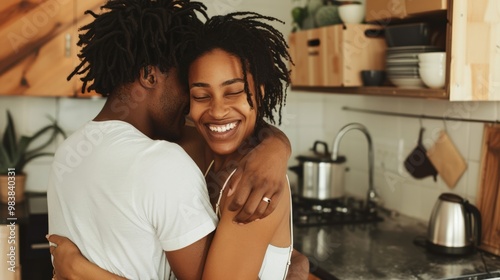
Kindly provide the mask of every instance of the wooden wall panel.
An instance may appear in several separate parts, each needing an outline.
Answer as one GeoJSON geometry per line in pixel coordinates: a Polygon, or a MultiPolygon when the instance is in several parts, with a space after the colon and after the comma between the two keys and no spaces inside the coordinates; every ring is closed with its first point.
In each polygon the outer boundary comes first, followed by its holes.
{"type": "Polygon", "coordinates": [[[6,95],[65,96],[74,96],[78,86],[76,78],[70,81],[66,80],[67,76],[71,73],[79,61],[77,56],[78,50],[76,45],[78,36],[77,28],[91,21],[93,17],[89,15],[84,15],[84,11],[89,10],[97,11],[105,0],[87,0],[83,1],[71,0],[31,0],[27,1],[13,0],[3,0],[0,7],[0,39],[4,44],[0,51],[0,82],[2,86],[0,94],[6,95]]]}
{"type": "Polygon", "coordinates": [[[483,138],[482,159],[480,173],[480,179],[479,194],[477,204],[482,216],[482,243],[480,247],[484,250],[500,256],[500,125],[485,125],[483,138]]]}
{"type": "Polygon", "coordinates": [[[0,74],[20,61],[47,42],[59,34],[60,32],[73,24],[74,16],[74,4],[73,0],[48,0],[44,1],[34,2],[23,1],[16,4],[15,12],[8,15],[0,26],[0,42],[7,42],[5,47],[0,48],[0,74]]]}

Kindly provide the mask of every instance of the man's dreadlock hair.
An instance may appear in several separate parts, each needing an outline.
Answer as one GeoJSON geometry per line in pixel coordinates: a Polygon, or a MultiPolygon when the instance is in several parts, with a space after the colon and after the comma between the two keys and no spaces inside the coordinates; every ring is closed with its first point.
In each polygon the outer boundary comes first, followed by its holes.
{"type": "Polygon", "coordinates": [[[77,74],[85,74],[81,79],[83,83],[82,92],[94,90],[106,97],[117,88],[125,84],[133,82],[139,75],[140,69],[150,65],[158,66],[162,72],[166,72],[172,68],[178,66],[178,60],[186,46],[182,43],[184,35],[199,27],[203,23],[197,18],[196,11],[206,18],[205,6],[199,2],[190,2],[190,0],[109,0],[100,10],[107,10],[99,15],[87,10],[84,14],[90,14],[95,18],[93,22],[79,29],[84,32],[79,37],[78,46],[83,47],[79,55],[81,62],[69,76],[68,80],[77,74]]]}
{"type": "Polygon", "coordinates": [[[251,92],[255,91],[255,96],[257,104],[257,127],[264,125],[266,118],[270,123],[275,124],[273,111],[277,112],[279,117],[278,123],[281,124],[281,109],[285,105],[286,89],[290,83],[290,72],[287,68],[287,61],[291,62],[291,58],[287,50],[288,46],[282,34],[266,22],[281,21],[275,18],[261,15],[253,12],[236,12],[221,16],[215,16],[209,19],[205,24],[191,40],[190,48],[185,57],[185,61],[181,64],[181,78],[187,83],[188,66],[200,56],[214,49],[221,49],[235,56],[240,59],[245,82],[244,87],[250,107],[254,107],[251,97],[251,92]],[[255,84],[255,89],[248,90],[247,71],[252,74],[255,84]],[[263,84],[265,95],[260,91],[263,84]]]}

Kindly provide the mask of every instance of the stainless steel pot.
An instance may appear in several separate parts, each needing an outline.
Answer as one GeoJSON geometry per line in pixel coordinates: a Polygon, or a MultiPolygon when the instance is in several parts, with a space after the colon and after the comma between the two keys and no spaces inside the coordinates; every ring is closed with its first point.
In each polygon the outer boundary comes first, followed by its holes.
{"type": "Polygon", "coordinates": [[[328,200],[340,198],[344,196],[345,189],[344,184],[346,167],[345,166],[345,157],[340,156],[333,160],[329,151],[327,143],[320,141],[315,141],[312,150],[312,154],[308,155],[300,155],[295,158],[299,161],[299,165],[288,168],[298,175],[298,197],[315,200],[328,200]],[[323,151],[318,150],[321,145],[323,147],[323,151]]]}

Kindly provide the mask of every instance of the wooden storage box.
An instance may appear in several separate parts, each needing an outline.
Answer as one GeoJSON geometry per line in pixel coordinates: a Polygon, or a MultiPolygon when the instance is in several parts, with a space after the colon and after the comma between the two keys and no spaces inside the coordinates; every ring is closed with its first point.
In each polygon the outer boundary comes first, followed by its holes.
{"type": "Polygon", "coordinates": [[[376,31],[382,28],[377,25],[355,24],[339,24],[303,31],[292,33],[289,37],[290,52],[295,65],[291,67],[292,72],[291,77],[293,86],[324,86],[328,87],[349,86],[361,86],[362,82],[360,74],[360,70],[371,69],[384,70],[386,44],[383,36],[366,36],[365,31],[370,29],[376,31]]]}
{"type": "Polygon", "coordinates": [[[380,24],[388,24],[393,19],[402,19],[415,14],[439,11],[440,10],[446,10],[448,5],[448,0],[366,0],[366,5],[365,18],[366,22],[376,22],[380,24]]]}
{"type": "Polygon", "coordinates": [[[405,7],[406,5],[406,11],[408,15],[422,13],[439,11],[440,10],[446,10],[447,8],[447,4],[448,0],[406,0],[405,7]]]}
{"type": "Polygon", "coordinates": [[[368,22],[376,22],[382,24],[389,23],[391,19],[396,18],[404,18],[407,16],[406,5],[405,0],[366,0],[365,9],[365,20],[368,22]]]}

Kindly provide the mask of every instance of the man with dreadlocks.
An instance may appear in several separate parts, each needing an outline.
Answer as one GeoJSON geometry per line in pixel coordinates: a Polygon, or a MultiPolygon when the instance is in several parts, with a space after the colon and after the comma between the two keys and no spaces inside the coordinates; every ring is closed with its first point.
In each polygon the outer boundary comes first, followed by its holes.
{"type": "MultiPolygon", "coordinates": [[[[50,233],[66,236],[76,244],[87,259],[110,272],[132,279],[169,279],[173,274],[181,279],[197,279],[201,277],[210,240],[218,220],[212,208],[203,175],[195,163],[181,147],[171,141],[180,140],[188,105],[188,95],[177,74],[179,61],[188,45],[183,38],[202,25],[196,13],[204,14],[204,5],[186,0],[110,0],[102,8],[106,11],[99,15],[93,14],[95,20],[84,27],[78,44],[83,47],[79,55],[81,62],[70,76],[82,74],[83,90],[93,90],[107,97],[106,103],[99,114],[61,144],[55,155],[48,186],[49,224],[50,233]]],[[[238,166],[240,182],[231,200],[235,206],[245,205],[233,220],[245,222],[268,216],[276,208],[285,183],[286,161],[290,153],[286,138],[274,128],[270,128],[274,136],[267,136],[255,151],[240,159],[238,166]],[[247,186],[248,180],[253,180],[254,187],[247,186]],[[268,157],[272,153],[276,154],[275,158],[268,157]]],[[[85,274],[91,275],[92,270],[85,268],[85,274]]],[[[58,251],[54,244],[50,251],[58,251]]]]}

